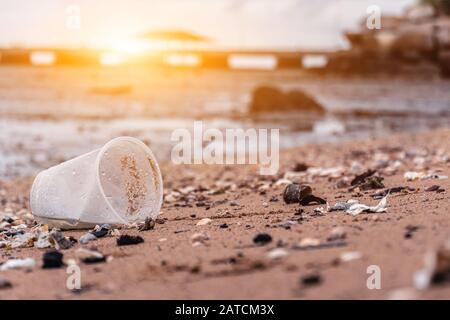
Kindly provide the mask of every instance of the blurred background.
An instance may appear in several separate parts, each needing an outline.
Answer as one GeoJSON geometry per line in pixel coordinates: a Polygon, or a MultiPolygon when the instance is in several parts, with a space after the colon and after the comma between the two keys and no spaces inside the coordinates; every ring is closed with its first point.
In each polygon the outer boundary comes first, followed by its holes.
{"type": "Polygon", "coordinates": [[[159,160],[168,160],[174,142],[170,141],[171,132],[178,127],[192,129],[193,120],[203,120],[208,128],[281,128],[281,148],[288,148],[307,143],[331,142],[450,126],[450,0],[378,0],[376,6],[365,0],[324,0],[313,2],[306,0],[111,0],[107,1],[67,0],[0,0],[0,179],[32,175],[37,171],[98,147],[113,137],[126,134],[140,138],[152,148],[159,160]]]}

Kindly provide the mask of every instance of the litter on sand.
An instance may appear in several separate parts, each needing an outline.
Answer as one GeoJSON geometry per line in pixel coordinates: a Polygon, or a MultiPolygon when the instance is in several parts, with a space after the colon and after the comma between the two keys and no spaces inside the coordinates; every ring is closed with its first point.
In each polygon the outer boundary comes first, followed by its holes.
{"type": "Polygon", "coordinates": [[[375,206],[369,206],[361,203],[357,200],[350,200],[346,202],[337,202],[334,206],[330,208],[330,211],[344,211],[352,216],[356,216],[362,213],[382,213],[387,211],[387,202],[388,194],[375,206]]]}
{"type": "Polygon", "coordinates": [[[434,179],[439,180],[444,180],[448,179],[448,176],[443,175],[439,175],[435,173],[429,172],[430,173],[419,172],[415,172],[409,171],[404,174],[404,178],[408,181],[426,180],[430,180],[434,179]]]}
{"type": "Polygon", "coordinates": [[[36,264],[34,259],[30,258],[27,258],[23,259],[11,259],[7,261],[0,266],[0,271],[4,271],[14,269],[24,269],[28,270],[32,269],[35,265],[36,264]]]}

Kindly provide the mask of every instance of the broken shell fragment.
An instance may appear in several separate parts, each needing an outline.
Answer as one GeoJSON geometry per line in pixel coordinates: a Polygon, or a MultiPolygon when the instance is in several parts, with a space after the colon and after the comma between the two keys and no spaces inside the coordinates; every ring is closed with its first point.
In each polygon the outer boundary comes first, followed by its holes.
{"type": "Polygon", "coordinates": [[[79,242],[82,244],[86,244],[90,242],[90,241],[97,240],[97,238],[93,233],[89,232],[80,237],[79,242]]]}
{"type": "Polygon", "coordinates": [[[208,218],[204,218],[197,222],[196,226],[202,226],[210,224],[212,221],[212,220],[208,218]]]}
{"type": "Polygon", "coordinates": [[[35,265],[36,264],[34,259],[30,258],[27,258],[23,259],[11,259],[7,261],[0,266],[0,271],[2,271],[14,269],[23,269],[28,270],[32,269],[35,265]]]}
{"type": "Polygon", "coordinates": [[[79,248],[75,253],[76,257],[81,261],[84,263],[89,264],[104,262],[106,261],[106,257],[100,252],[96,250],[89,249],[83,248],[79,248]]]}
{"type": "Polygon", "coordinates": [[[54,229],[50,232],[49,237],[49,242],[53,244],[57,250],[64,249],[68,249],[73,246],[76,242],[73,238],[65,237],[62,232],[55,229],[54,229]]]}
{"type": "Polygon", "coordinates": [[[289,255],[289,253],[286,249],[280,248],[276,248],[267,253],[267,258],[271,260],[276,260],[280,259],[289,255]]]}

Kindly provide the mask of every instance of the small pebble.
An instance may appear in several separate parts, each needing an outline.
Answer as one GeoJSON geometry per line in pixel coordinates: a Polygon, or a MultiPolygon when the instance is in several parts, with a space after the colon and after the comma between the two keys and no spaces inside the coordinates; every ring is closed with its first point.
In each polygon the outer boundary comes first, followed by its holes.
{"type": "Polygon", "coordinates": [[[312,286],[319,285],[323,280],[320,274],[316,273],[313,273],[308,275],[302,276],[300,280],[302,285],[307,286],[312,286]]]}
{"type": "Polygon", "coordinates": [[[53,250],[54,251],[49,251],[43,254],[43,264],[42,268],[45,269],[59,268],[63,266],[63,254],[57,251],[53,250]]]}
{"type": "Polygon", "coordinates": [[[89,232],[80,237],[79,242],[82,244],[86,244],[90,242],[91,241],[97,240],[97,238],[93,233],[89,232]]]}
{"type": "Polygon", "coordinates": [[[272,250],[267,254],[267,258],[271,260],[275,260],[288,256],[289,254],[287,250],[282,248],[276,248],[272,250]]]}
{"type": "Polygon", "coordinates": [[[205,219],[200,219],[202,220],[198,221],[196,225],[198,226],[202,226],[210,224],[212,221],[212,220],[208,218],[203,218],[205,219]]]}
{"type": "Polygon", "coordinates": [[[12,284],[8,279],[1,277],[0,278],[0,290],[5,289],[12,288],[12,284]]]}
{"type": "Polygon", "coordinates": [[[122,235],[118,238],[117,239],[117,244],[118,246],[133,245],[139,244],[144,242],[144,240],[143,238],[139,236],[122,235]]]}
{"type": "Polygon", "coordinates": [[[272,237],[268,234],[264,233],[261,233],[257,235],[253,238],[253,241],[255,244],[263,246],[271,242],[272,241],[272,237]]]}

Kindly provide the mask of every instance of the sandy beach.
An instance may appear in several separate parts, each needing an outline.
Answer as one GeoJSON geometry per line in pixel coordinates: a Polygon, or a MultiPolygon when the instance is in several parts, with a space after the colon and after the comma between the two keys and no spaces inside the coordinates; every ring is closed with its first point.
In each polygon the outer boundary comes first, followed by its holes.
{"type": "MultiPolygon", "coordinates": [[[[167,162],[161,164],[165,188],[165,200],[160,217],[152,230],[139,231],[135,228],[120,228],[120,234],[140,235],[145,243],[118,247],[116,237],[108,235],[84,245],[78,243],[66,250],[61,250],[65,261],[75,258],[75,251],[81,247],[94,248],[109,257],[105,262],[93,264],[80,263],[82,290],[71,291],[66,288],[66,268],[42,269],[42,256],[48,249],[28,248],[0,249],[0,263],[13,258],[34,258],[37,265],[31,270],[8,270],[0,272],[0,278],[8,281],[11,286],[0,290],[0,299],[278,299],[411,299],[447,298],[450,294],[450,286],[440,283],[432,284],[424,290],[415,289],[415,273],[423,268],[425,254],[437,250],[449,236],[450,182],[445,176],[450,176],[450,130],[443,129],[420,133],[406,133],[384,138],[334,144],[309,145],[282,151],[278,176],[261,177],[254,166],[176,166],[167,162]],[[368,205],[377,205],[384,191],[393,188],[387,199],[387,210],[383,213],[363,213],[353,216],[343,211],[327,212],[325,205],[286,204],[282,197],[287,181],[310,185],[314,195],[326,199],[329,205],[353,199],[368,205]],[[352,188],[349,184],[352,179],[372,168],[384,187],[379,189],[363,186],[352,188]],[[378,266],[381,272],[381,289],[368,289],[368,266],[378,266]],[[407,182],[405,172],[432,173],[429,177],[407,182]],[[201,220],[206,225],[197,225],[201,220]]],[[[0,181],[1,217],[12,216],[11,225],[26,224],[25,232],[35,225],[29,211],[28,196],[33,177],[0,181]]],[[[65,231],[64,235],[79,239],[86,231],[65,231]]]]}

